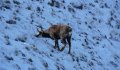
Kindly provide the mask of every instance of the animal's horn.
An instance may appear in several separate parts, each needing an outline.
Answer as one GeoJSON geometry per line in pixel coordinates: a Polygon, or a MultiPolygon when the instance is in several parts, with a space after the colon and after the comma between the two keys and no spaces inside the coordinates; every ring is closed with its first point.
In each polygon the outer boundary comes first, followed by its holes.
{"type": "Polygon", "coordinates": [[[41,30],[42,31],[43,31],[43,27],[41,26],[39,26],[41,30]]]}
{"type": "Polygon", "coordinates": [[[37,31],[41,31],[39,30],[43,31],[43,27],[40,25],[38,26],[37,24],[37,31]]]}
{"type": "Polygon", "coordinates": [[[37,31],[39,32],[40,31],[37,27],[37,31]]]}

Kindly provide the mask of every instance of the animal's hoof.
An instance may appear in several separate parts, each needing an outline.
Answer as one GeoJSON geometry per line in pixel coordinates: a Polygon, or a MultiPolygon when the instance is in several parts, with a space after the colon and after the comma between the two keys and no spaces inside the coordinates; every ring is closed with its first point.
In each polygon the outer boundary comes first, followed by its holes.
{"type": "Polygon", "coordinates": [[[58,47],[54,46],[54,50],[55,49],[58,47]]]}
{"type": "Polygon", "coordinates": [[[59,49],[58,47],[58,51],[62,51],[59,49]]]}
{"type": "Polygon", "coordinates": [[[63,48],[59,51],[63,51],[65,47],[61,47],[63,48]]]}
{"type": "Polygon", "coordinates": [[[68,54],[71,54],[69,51],[68,54]]]}

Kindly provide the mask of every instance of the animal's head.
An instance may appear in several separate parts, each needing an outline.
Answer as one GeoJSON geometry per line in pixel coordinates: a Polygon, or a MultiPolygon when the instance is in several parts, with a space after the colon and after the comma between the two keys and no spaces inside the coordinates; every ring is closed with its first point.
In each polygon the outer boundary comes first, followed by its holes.
{"type": "Polygon", "coordinates": [[[43,29],[42,27],[41,30],[37,29],[37,34],[36,32],[35,37],[39,37],[39,38],[43,37],[47,38],[51,38],[48,31],[44,30],[43,29]]]}
{"type": "Polygon", "coordinates": [[[42,37],[42,36],[44,33],[44,31],[38,31],[35,35],[35,37],[42,37]]]}
{"type": "Polygon", "coordinates": [[[37,34],[36,32],[35,37],[42,37],[42,36],[44,33],[43,28],[41,26],[39,30],[37,27],[37,34]]]}

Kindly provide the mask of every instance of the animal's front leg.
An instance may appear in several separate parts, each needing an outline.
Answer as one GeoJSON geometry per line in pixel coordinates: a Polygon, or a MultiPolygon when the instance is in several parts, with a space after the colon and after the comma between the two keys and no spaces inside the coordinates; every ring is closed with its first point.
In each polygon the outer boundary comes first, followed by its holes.
{"type": "Polygon", "coordinates": [[[64,39],[63,38],[61,43],[63,43],[63,47],[62,47],[61,51],[63,51],[66,45],[66,40],[64,39]]]}
{"type": "Polygon", "coordinates": [[[57,47],[59,51],[60,50],[58,42],[58,40],[55,40],[55,47],[54,45],[55,50],[57,47]]]}
{"type": "Polygon", "coordinates": [[[57,46],[57,40],[55,40],[55,45],[54,47],[56,50],[57,46]]]}

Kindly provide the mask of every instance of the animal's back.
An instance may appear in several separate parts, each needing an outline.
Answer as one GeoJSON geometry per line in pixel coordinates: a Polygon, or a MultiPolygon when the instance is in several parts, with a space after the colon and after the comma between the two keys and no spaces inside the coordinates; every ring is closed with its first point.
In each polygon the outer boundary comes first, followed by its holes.
{"type": "Polygon", "coordinates": [[[72,30],[72,28],[70,26],[61,24],[59,25],[52,25],[49,29],[49,31],[56,32],[61,32],[59,31],[67,32],[71,32],[72,30]]]}
{"type": "Polygon", "coordinates": [[[49,28],[49,32],[52,32],[50,33],[54,35],[58,38],[63,37],[71,36],[72,32],[72,28],[70,26],[66,25],[54,25],[49,28]]]}

